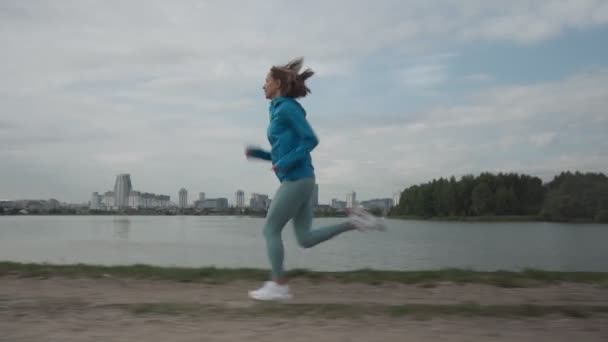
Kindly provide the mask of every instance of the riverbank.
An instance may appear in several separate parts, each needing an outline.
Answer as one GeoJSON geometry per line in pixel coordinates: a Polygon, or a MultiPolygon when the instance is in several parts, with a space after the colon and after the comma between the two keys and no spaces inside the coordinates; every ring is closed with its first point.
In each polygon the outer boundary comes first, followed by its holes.
{"type": "Polygon", "coordinates": [[[407,220],[436,221],[439,222],[519,222],[517,223],[534,222],[561,223],[591,223],[604,224],[607,222],[599,222],[595,220],[579,218],[575,219],[553,220],[549,220],[541,216],[532,215],[512,216],[503,215],[491,216],[454,216],[432,217],[412,216],[392,215],[386,217],[390,219],[407,220]]]}
{"type": "MultiPolygon", "coordinates": [[[[448,282],[463,284],[473,283],[490,285],[508,288],[525,287],[531,287],[556,284],[562,282],[592,284],[608,287],[608,272],[566,272],[529,269],[520,272],[504,271],[485,272],[462,269],[446,269],[422,271],[380,271],[368,269],[342,272],[318,272],[301,269],[287,271],[289,278],[313,281],[336,281],[346,283],[382,284],[387,282],[405,284],[419,284],[430,287],[437,283],[448,282]]],[[[264,281],[270,272],[266,270],[246,268],[223,268],[207,267],[197,268],[175,267],[162,267],[146,265],[110,266],[79,264],[64,265],[32,263],[0,262],[0,276],[41,277],[61,276],[66,277],[88,277],[92,278],[113,277],[166,280],[182,282],[197,282],[218,284],[241,280],[250,281],[264,281]]]]}
{"type": "Polygon", "coordinates": [[[178,269],[137,266],[122,267],[68,266],[2,263],[0,269],[0,330],[5,341],[160,341],[241,340],[290,341],[388,341],[408,339],[418,341],[454,340],[459,341],[572,341],[602,341],[608,337],[608,286],[606,273],[569,273],[534,271],[509,273],[454,270],[411,272],[389,272],[361,271],[336,273],[292,272],[291,288],[295,299],[284,303],[260,303],[249,300],[246,294],[248,290],[256,288],[265,277],[266,270],[178,269]],[[527,280],[515,287],[489,281],[500,274],[504,279],[527,280]]]}
{"type": "MultiPolygon", "coordinates": [[[[515,222],[519,223],[534,222],[573,223],[597,223],[602,224],[607,222],[600,222],[590,219],[549,220],[543,217],[535,215],[515,216],[500,215],[494,216],[452,216],[430,217],[407,215],[389,215],[383,217],[387,219],[404,220],[447,222],[515,222]]],[[[0,217],[5,216],[9,217],[14,216],[34,216],[38,217],[51,216],[144,216],[199,216],[222,217],[230,216],[239,217],[264,218],[266,214],[265,212],[254,212],[245,214],[241,214],[232,212],[211,212],[187,213],[165,212],[139,212],[135,211],[129,212],[100,212],[92,213],[87,211],[77,212],[69,212],[47,213],[29,213],[25,214],[17,212],[9,213],[0,213],[0,217]]],[[[314,218],[344,218],[348,216],[344,213],[334,214],[316,213],[314,218]]]]}
{"type": "MultiPolygon", "coordinates": [[[[437,221],[447,221],[470,222],[541,222],[546,221],[540,216],[533,215],[523,216],[454,216],[432,217],[393,215],[386,217],[391,219],[410,220],[437,221]]],[[[594,222],[592,221],[585,221],[588,222],[594,222]]]]}

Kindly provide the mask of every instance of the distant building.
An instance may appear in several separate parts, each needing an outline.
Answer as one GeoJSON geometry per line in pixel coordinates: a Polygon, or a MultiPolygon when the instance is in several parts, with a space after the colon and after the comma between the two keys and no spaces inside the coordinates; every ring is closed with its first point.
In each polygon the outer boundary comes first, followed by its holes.
{"type": "Polygon", "coordinates": [[[399,191],[400,192],[395,192],[393,195],[393,204],[394,206],[398,206],[400,201],[401,196],[401,192],[399,191]]]}
{"type": "Polygon", "coordinates": [[[61,203],[58,200],[54,199],[49,199],[46,203],[46,204],[45,208],[49,210],[58,209],[61,207],[61,203]]]}
{"type": "Polygon", "coordinates": [[[235,194],[235,204],[236,208],[244,208],[245,206],[245,195],[244,191],[240,190],[237,190],[235,194]]]}
{"type": "Polygon", "coordinates": [[[28,201],[26,200],[18,200],[13,202],[13,208],[18,209],[26,209],[28,206],[28,201]]]}
{"type": "Polygon", "coordinates": [[[106,208],[104,209],[109,210],[115,207],[115,199],[114,192],[110,191],[105,192],[102,199],[102,205],[106,208]]]}
{"type": "Polygon", "coordinates": [[[166,195],[159,195],[152,193],[142,193],[138,191],[131,191],[129,198],[129,207],[136,209],[141,208],[145,209],[162,208],[168,208],[170,205],[170,196],[166,195]]]}
{"type": "Polygon", "coordinates": [[[17,203],[14,201],[4,200],[6,201],[0,201],[0,207],[7,209],[13,209],[17,208],[17,203]]]}
{"type": "Polygon", "coordinates": [[[170,205],[170,196],[166,195],[161,195],[151,194],[150,205],[148,206],[144,206],[144,208],[168,208],[170,205]]]}
{"type": "Polygon", "coordinates": [[[121,174],[116,177],[116,180],[114,190],[115,199],[114,206],[120,209],[129,207],[129,196],[132,190],[132,186],[130,176],[129,174],[121,174]]]}
{"type": "Polygon", "coordinates": [[[387,199],[374,199],[366,201],[362,201],[361,204],[365,209],[370,210],[374,209],[378,209],[382,210],[383,213],[387,213],[394,205],[393,199],[389,198],[385,198],[387,199]]]}
{"type": "Polygon", "coordinates": [[[346,207],[348,208],[352,208],[356,207],[358,203],[357,204],[356,196],[356,192],[353,191],[353,192],[348,193],[346,197],[346,207]]]}
{"type": "Polygon", "coordinates": [[[250,207],[252,210],[256,210],[260,211],[263,210],[267,210],[270,204],[270,201],[267,195],[252,193],[252,195],[250,201],[250,207]]]}
{"type": "Polygon", "coordinates": [[[314,213],[318,215],[319,214],[329,214],[335,211],[330,205],[318,205],[314,207],[314,213]]]}
{"type": "Polygon", "coordinates": [[[91,197],[90,208],[92,210],[101,210],[102,208],[102,196],[97,192],[93,192],[91,197]]]}
{"type": "Polygon", "coordinates": [[[121,174],[117,176],[114,188],[114,191],[109,191],[100,196],[96,191],[92,193],[90,202],[88,207],[92,210],[109,210],[129,208],[139,209],[140,208],[166,208],[171,207],[170,196],[138,191],[134,190],[131,183],[131,178],[129,174],[121,174]]]}
{"type": "Polygon", "coordinates": [[[89,203],[68,203],[64,206],[70,209],[85,210],[89,208],[89,203]]]}
{"type": "Polygon", "coordinates": [[[228,199],[226,198],[218,198],[214,199],[206,199],[202,201],[196,201],[195,203],[195,207],[199,209],[200,209],[223,210],[228,208],[228,199]]]}
{"type": "Polygon", "coordinates": [[[185,188],[181,188],[179,191],[179,207],[182,208],[186,208],[188,205],[188,200],[187,198],[188,194],[186,189],[185,188]]]}
{"type": "Polygon", "coordinates": [[[22,199],[24,200],[10,201],[4,201],[0,202],[0,207],[11,209],[25,209],[31,212],[41,211],[48,210],[57,209],[61,207],[61,203],[55,199],[44,200],[38,199],[22,199]]]}
{"type": "Polygon", "coordinates": [[[338,210],[342,210],[346,209],[347,205],[347,203],[348,202],[335,199],[332,199],[331,207],[334,209],[338,210]]]}
{"type": "Polygon", "coordinates": [[[134,208],[138,208],[142,207],[143,202],[142,199],[141,192],[137,191],[131,191],[129,197],[129,207],[134,208]]]}
{"type": "Polygon", "coordinates": [[[44,209],[46,202],[42,200],[27,200],[26,206],[27,210],[31,211],[36,210],[40,210],[44,209]]]}
{"type": "Polygon", "coordinates": [[[199,195],[198,200],[200,201],[204,201],[206,199],[206,195],[205,192],[200,192],[199,195]]]}

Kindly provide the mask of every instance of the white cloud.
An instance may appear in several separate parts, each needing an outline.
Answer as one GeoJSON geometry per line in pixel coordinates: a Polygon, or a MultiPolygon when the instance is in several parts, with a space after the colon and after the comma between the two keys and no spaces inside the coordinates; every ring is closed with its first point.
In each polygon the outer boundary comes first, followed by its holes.
{"type": "Polygon", "coordinates": [[[445,65],[429,64],[431,65],[418,65],[401,70],[401,76],[403,84],[414,89],[423,89],[437,86],[443,83],[447,78],[446,68],[445,65]]]}
{"type": "Polygon", "coordinates": [[[544,133],[539,133],[532,135],[529,139],[529,141],[533,144],[538,147],[544,147],[552,143],[555,139],[557,135],[555,132],[542,132],[544,133]]]}
{"type": "Polygon", "coordinates": [[[493,78],[491,75],[490,75],[482,73],[475,73],[477,74],[473,74],[465,76],[464,79],[468,81],[475,82],[480,82],[480,83],[484,82],[488,82],[494,79],[493,78]]]}
{"type": "Polygon", "coordinates": [[[466,27],[461,30],[462,36],[466,39],[492,39],[511,40],[523,43],[531,43],[552,38],[569,28],[582,29],[608,23],[608,3],[601,0],[559,0],[529,1],[521,0],[502,3],[500,7],[496,7],[496,3],[486,2],[481,11],[491,15],[482,16],[475,26],[466,27]]]}

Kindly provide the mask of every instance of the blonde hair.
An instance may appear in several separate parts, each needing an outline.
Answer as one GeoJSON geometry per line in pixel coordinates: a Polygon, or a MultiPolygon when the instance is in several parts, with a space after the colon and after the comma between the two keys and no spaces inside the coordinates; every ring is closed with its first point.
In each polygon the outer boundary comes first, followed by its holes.
{"type": "Polygon", "coordinates": [[[270,72],[272,77],[281,81],[281,92],[282,96],[293,98],[299,98],[304,97],[311,92],[305,83],[307,79],[314,75],[314,72],[309,68],[305,69],[301,74],[300,72],[304,61],[303,57],[299,57],[282,66],[275,66],[271,67],[270,72]]]}

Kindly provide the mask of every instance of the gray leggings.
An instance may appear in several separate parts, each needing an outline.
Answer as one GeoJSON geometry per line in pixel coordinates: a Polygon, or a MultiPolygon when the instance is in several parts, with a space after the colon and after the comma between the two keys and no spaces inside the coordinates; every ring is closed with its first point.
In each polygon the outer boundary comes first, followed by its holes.
{"type": "Polygon", "coordinates": [[[355,229],[351,224],[345,223],[318,229],[311,230],[313,216],[312,195],[315,183],[315,178],[306,178],[294,181],[286,181],[282,182],[273,199],[265,221],[264,234],[267,244],[267,249],[272,269],[272,278],[276,280],[283,277],[283,271],[284,251],[281,233],[284,226],[292,219],[298,244],[304,248],[310,248],[339,234],[347,231],[355,229]]]}

